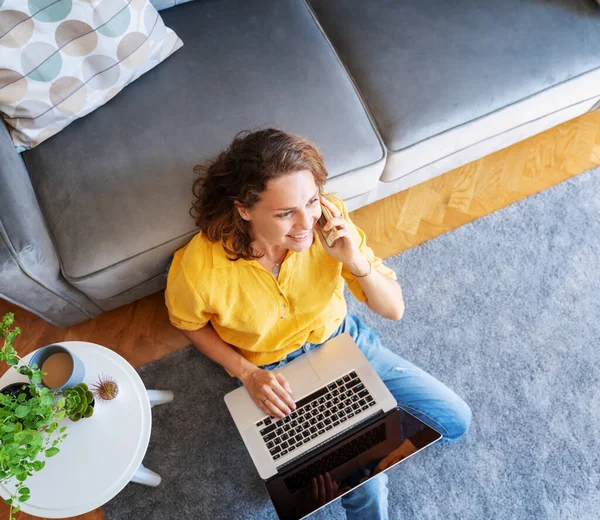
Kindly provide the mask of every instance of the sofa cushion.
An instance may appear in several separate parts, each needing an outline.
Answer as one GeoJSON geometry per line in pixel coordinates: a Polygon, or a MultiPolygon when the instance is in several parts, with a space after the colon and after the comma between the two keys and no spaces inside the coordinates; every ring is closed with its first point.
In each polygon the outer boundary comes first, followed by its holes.
{"type": "Polygon", "coordinates": [[[172,30],[165,26],[161,17],[148,0],[139,0],[129,3],[124,0],[106,0],[94,7],[91,3],[66,0],[51,3],[8,0],[0,6],[0,112],[9,126],[11,137],[17,149],[24,150],[38,145],[58,132],[76,119],[84,116],[102,105],[134,80],[161,62],[182,46],[182,42],[172,30]]]}
{"type": "Polygon", "coordinates": [[[50,140],[23,154],[31,179],[55,239],[65,277],[105,309],[124,299],[114,297],[135,287],[136,298],[144,294],[139,286],[154,278],[152,290],[157,290],[156,277],[163,275],[173,252],[190,238],[197,228],[188,213],[192,200],[193,165],[213,156],[230,143],[237,131],[272,124],[313,139],[323,152],[332,180],[328,187],[346,198],[369,191],[377,182],[385,161],[385,153],[350,79],[304,3],[297,0],[218,0],[186,3],[161,12],[165,21],[186,44],[167,61],[135,82],[102,108],[76,122],[50,140]]]}
{"type": "Polygon", "coordinates": [[[407,152],[402,155],[390,153],[390,163],[398,156],[394,170],[385,172],[383,180],[389,180],[515,127],[600,94],[597,78],[592,72],[600,66],[600,37],[598,8],[593,2],[506,0],[495,2],[472,0],[412,2],[391,2],[384,0],[309,0],[318,18],[351,74],[372,112],[386,145],[391,152],[407,152]],[[549,88],[565,85],[566,89],[550,93],[549,88]],[[582,81],[570,88],[569,82],[580,77],[582,81]],[[428,147],[416,146],[429,139],[428,147]],[[533,102],[516,106],[521,101],[533,102]]]}

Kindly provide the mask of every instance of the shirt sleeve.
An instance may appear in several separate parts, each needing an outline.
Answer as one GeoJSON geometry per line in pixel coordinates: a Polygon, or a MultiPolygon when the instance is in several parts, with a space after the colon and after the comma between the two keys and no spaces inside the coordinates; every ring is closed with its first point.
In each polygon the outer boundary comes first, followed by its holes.
{"type": "MultiPolygon", "coordinates": [[[[397,280],[397,276],[395,272],[383,264],[383,260],[375,255],[373,251],[367,244],[366,236],[364,232],[354,224],[349,216],[345,203],[340,199],[332,199],[332,202],[340,209],[351,230],[353,230],[356,239],[359,245],[359,250],[371,264],[373,269],[377,269],[382,274],[393,280],[397,280]]],[[[367,298],[358,279],[354,276],[346,266],[342,266],[342,275],[348,285],[349,289],[359,302],[364,302],[367,298]]]]}
{"type": "Polygon", "coordinates": [[[165,301],[168,311],[170,321],[176,328],[184,330],[196,330],[206,326],[212,316],[205,299],[197,291],[186,275],[185,268],[182,262],[182,250],[175,253],[167,278],[167,287],[165,293],[165,301]]]}

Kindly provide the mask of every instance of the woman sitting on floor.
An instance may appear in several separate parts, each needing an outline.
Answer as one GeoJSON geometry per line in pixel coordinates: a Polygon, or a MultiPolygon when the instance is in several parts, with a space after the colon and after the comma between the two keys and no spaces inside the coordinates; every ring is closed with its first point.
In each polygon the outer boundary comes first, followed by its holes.
{"type": "MultiPolygon", "coordinates": [[[[442,441],[453,441],[463,436],[469,427],[472,412],[462,399],[432,376],[382,345],[378,336],[356,316],[348,314],[344,293],[345,281],[354,296],[371,310],[390,320],[400,320],[404,311],[402,292],[395,275],[368,247],[364,233],[353,224],[342,200],[324,193],[327,172],[323,158],[314,144],[298,136],[274,129],[242,133],[208,166],[195,170],[202,174],[194,183],[194,215],[201,230],[186,246],[176,252],[168,275],[166,302],[172,324],[181,330],[198,350],[222,366],[246,388],[259,408],[270,416],[283,417],[295,409],[293,389],[276,369],[339,334],[349,333],[396,399],[399,407],[411,413],[443,435],[442,441]],[[317,224],[321,215],[321,204],[334,216],[326,227],[335,241],[329,248],[317,224]]],[[[348,520],[387,518],[387,475],[383,472],[341,498],[348,520]]]]}

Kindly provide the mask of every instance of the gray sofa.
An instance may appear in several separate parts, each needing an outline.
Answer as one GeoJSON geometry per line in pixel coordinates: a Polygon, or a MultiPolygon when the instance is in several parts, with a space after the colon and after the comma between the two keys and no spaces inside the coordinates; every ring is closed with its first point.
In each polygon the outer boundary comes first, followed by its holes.
{"type": "Polygon", "coordinates": [[[163,289],[171,255],[197,232],[188,211],[191,203],[192,167],[225,147],[238,130],[274,125],[309,137],[322,149],[330,174],[328,189],[341,195],[352,210],[426,180],[595,108],[600,96],[600,13],[594,0],[414,1],[356,0],[296,0],[197,0],[161,11],[164,20],[182,39],[185,47],[132,84],[104,106],[37,147],[19,156],[0,122],[0,296],[62,327],[71,325],[163,289]]]}

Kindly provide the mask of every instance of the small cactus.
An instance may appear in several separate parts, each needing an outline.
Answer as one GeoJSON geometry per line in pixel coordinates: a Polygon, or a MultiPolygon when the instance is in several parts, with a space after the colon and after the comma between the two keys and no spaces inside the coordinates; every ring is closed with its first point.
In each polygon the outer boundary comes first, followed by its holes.
{"type": "Polygon", "coordinates": [[[94,396],[99,399],[103,401],[109,401],[113,399],[118,395],[119,389],[116,381],[111,376],[107,376],[103,374],[99,379],[97,383],[92,386],[94,396]]]}
{"type": "Polygon", "coordinates": [[[66,398],[65,407],[68,418],[75,422],[83,418],[88,418],[92,416],[94,411],[93,404],[94,398],[93,394],[85,383],[80,383],[73,388],[66,389],[63,393],[65,400],[66,398]]]}

